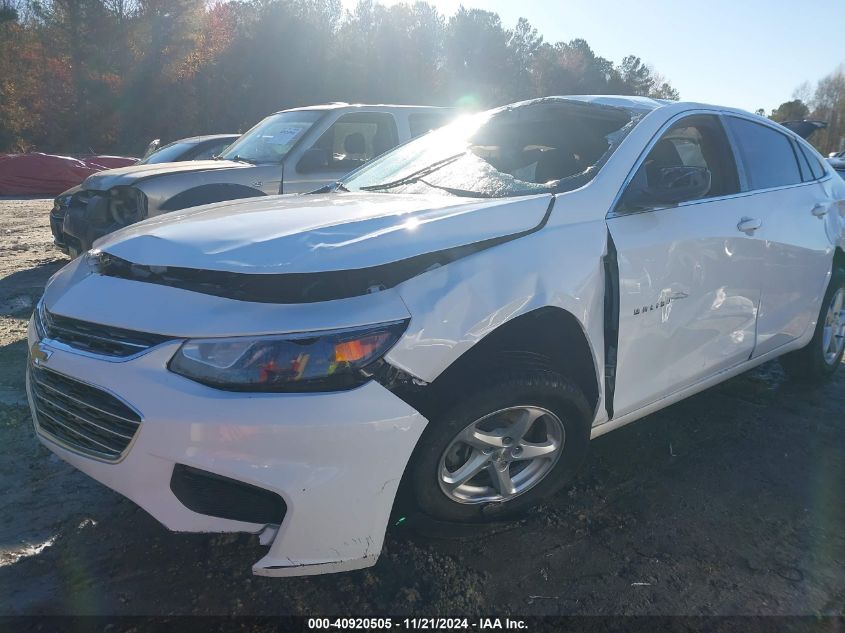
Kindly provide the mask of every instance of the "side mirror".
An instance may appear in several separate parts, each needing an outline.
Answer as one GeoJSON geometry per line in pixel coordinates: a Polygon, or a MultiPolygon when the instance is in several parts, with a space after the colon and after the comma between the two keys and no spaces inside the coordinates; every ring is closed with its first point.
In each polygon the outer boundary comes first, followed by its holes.
{"type": "Polygon", "coordinates": [[[148,144],[147,148],[142,157],[141,160],[143,160],[150,156],[153,153],[158,150],[161,144],[161,139],[154,139],[148,144]]]}
{"type": "Polygon", "coordinates": [[[327,150],[320,148],[313,147],[305,151],[303,155],[297,164],[297,170],[301,173],[305,173],[317,171],[327,168],[329,163],[329,156],[327,150]]]}
{"type": "Polygon", "coordinates": [[[631,186],[623,197],[624,207],[631,209],[639,209],[674,205],[684,201],[693,200],[703,197],[710,191],[712,179],[710,170],[704,167],[692,166],[674,166],[661,168],[658,175],[657,182],[644,187],[631,186]]]}

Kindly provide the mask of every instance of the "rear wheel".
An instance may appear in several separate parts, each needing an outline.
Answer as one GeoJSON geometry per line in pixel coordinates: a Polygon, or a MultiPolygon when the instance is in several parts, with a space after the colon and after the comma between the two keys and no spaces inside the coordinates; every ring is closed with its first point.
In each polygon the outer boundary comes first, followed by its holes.
{"type": "Polygon", "coordinates": [[[785,370],[795,379],[805,381],[817,381],[829,378],[841,366],[845,345],[845,270],[839,269],[834,271],[827,291],[824,298],[815,332],[812,340],[806,347],[781,357],[781,362],[785,370]]]}
{"type": "Polygon", "coordinates": [[[572,479],[585,456],[589,440],[590,410],[582,393],[563,376],[550,371],[532,370],[509,372],[494,379],[490,385],[476,390],[448,412],[431,421],[421,439],[411,467],[410,479],[418,505],[428,515],[441,520],[468,522],[502,518],[520,513],[558,490],[572,479]]]}

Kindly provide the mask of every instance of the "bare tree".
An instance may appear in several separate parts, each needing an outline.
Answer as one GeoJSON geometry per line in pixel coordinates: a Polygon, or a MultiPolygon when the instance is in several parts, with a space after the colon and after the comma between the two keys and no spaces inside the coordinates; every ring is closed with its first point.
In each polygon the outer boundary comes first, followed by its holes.
{"type": "Polygon", "coordinates": [[[839,151],[845,146],[845,67],[841,65],[831,73],[819,81],[816,87],[812,102],[813,110],[811,117],[826,121],[829,125],[826,129],[818,132],[813,140],[822,152],[839,151]]]}

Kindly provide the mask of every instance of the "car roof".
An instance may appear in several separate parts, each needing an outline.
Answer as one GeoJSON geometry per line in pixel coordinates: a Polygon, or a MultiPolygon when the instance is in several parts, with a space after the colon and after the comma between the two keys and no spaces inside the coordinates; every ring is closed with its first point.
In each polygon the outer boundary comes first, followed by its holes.
{"type": "MultiPolygon", "coordinates": [[[[640,96],[626,95],[554,95],[508,104],[494,109],[498,110],[518,108],[535,104],[553,102],[572,102],[623,109],[629,112],[642,115],[664,107],[675,107],[672,109],[701,109],[727,111],[745,115],[758,116],[741,109],[689,101],[677,101],[640,96]]],[[[372,109],[432,111],[441,110],[447,112],[455,108],[436,106],[397,104],[352,104],[344,102],[333,102],[287,109],[278,112],[306,111],[347,109],[352,110],[365,108],[372,109]]]]}
{"type": "Polygon", "coordinates": [[[558,102],[573,102],[599,106],[620,108],[633,113],[642,114],[664,108],[670,108],[675,111],[692,110],[709,110],[734,113],[761,119],[773,124],[771,120],[742,109],[698,102],[688,101],[680,101],[628,95],[558,95],[537,98],[509,104],[496,109],[509,109],[541,103],[558,102]]]}
{"type": "Polygon", "coordinates": [[[421,110],[430,111],[441,110],[445,112],[452,110],[452,108],[438,106],[398,104],[366,104],[358,103],[352,104],[344,102],[331,102],[333,103],[319,104],[308,106],[303,106],[279,111],[275,113],[283,112],[304,111],[350,109],[348,110],[363,109],[406,110],[421,110]]]}
{"type": "MultiPolygon", "coordinates": [[[[769,119],[743,109],[691,101],[678,101],[631,95],[560,95],[535,98],[502,106],[492,110],[497,111],[519,108],[541,103],[558,102],[580,103],[602,107],[622,109],[633,115],[643,116],[654,111],[666,108],[673,114],[689,110],[708,110],[716,112],[737,114],[773,125],[778,125],[769,119]]],[[[454,108],[431,106],[387,104],[351,104],[343,102],[334,102],[325,104],[288,109],[279,112],[313,110],[324,110],[372,108],[383,109],[387,111],[394,109],[399,110],[436,111],[441,109],[445,112],[454,111],[454,108]]],[[[797,134],[784,128],[798,138],[797,134]]]]}

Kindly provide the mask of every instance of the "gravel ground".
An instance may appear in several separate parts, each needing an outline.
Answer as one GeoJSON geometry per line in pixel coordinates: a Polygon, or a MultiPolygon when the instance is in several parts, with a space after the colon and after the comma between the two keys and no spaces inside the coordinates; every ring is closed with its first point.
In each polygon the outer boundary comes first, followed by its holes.
{"type": "Polygon", "coordinates": [[[448,536],[410,521],[390,530],[382,557],[374,569],[306,579],[269,579],[250,576],[250,566],[265,550],[252,535],[187,535],[170,533],[138,507],[59,461],[36,441],[24,401],[25,329],[28,316],[48,277],[67,261],[51,247],[47,218],[50,202],[43,200],[0,200],[0,595],[0,615],[38,614],[404,614],[429,615],[484,614],[845,614],[845,371],[823,388],[800,387],[786,381],[776,361],[594,441],[588,464],[573,486],[522,520],[469,534],[448,536]]]}

